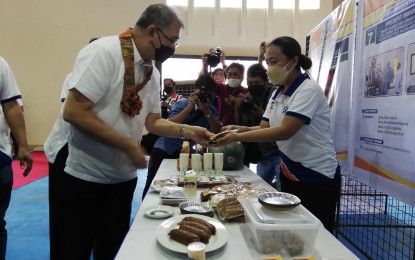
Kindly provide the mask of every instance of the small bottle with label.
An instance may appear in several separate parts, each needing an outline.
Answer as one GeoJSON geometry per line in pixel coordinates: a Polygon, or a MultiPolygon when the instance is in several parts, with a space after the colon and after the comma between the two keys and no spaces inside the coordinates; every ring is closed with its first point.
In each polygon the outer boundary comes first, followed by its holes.
{"type": "Polygon", "coordinates": [[[188,141],[183,141],[181,152],[181,153],[185,153],[190,154],[190,145],[188,141]]]}
{"type": "Polygon", "coordinates": [[[192,172],[190,172],[184,176],[184,187],[186,192],[188,196],[196,196],[197,190],[197,177],[196,173],[192,172]]]}

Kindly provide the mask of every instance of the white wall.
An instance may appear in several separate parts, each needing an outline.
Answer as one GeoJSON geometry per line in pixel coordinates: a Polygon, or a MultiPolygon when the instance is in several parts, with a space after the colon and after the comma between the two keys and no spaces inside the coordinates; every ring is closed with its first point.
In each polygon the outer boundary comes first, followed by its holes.
{"type": "MultiPolygon", "coordinates": [[[[0,53],[11,65],[23,95],[28,141],[30,145],[42,145],[49,133],[60,107],[59,101],[62,83],[67,73],[71,71],[76,54],[92,37],[118,34],[129,26],[133,26],[144,9],[150,4],[162,1],[141,0],[137,1],[129,0],[120,1],[110,0],[75,0],[71,1],[51,0],[1,0],[0,5],[0,30],[1,34],[0,53]]],[[[259,42],[272,39],[281,35],[289,35],[295,37],[304,47],[306,34],[333,10],[333,1],[322,0],[321,9],[305,11],[251,10],[244,11],[232,9],[193,9],[194,13],[179,7],[188,29],[182,33],[181,45],[177,50],[177,54],[201,54],[211,47],[221,46],[225,50],[227,55],[240,56],[256,56],[259,42]]]]}

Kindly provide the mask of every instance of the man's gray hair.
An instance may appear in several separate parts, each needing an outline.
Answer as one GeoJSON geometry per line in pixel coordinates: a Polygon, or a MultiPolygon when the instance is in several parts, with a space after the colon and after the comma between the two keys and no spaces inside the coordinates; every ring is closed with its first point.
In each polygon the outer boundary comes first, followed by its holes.
{"type": "Polygon", "coordinates": [[[146,28],[151,25],[155,25],[160,28],[163,29],[171,25],[175,19],[178,19],[181,28],[184,28],[184,24],[177,11],[169,6],[162,4],[154,4],[147,7],[137,22],[136,25],[142,28],[146,28]]]}

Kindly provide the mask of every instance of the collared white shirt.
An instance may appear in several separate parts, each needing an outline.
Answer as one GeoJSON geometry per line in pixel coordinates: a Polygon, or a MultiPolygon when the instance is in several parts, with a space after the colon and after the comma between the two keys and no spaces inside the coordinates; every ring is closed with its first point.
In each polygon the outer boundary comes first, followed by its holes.
{"type": "Polygon", "coordinates": [[[293,116],[305,121],[305,125],[302,126],[296,134],[289,139],[284,141],[277,141],[278,146],[282,154],[283,163],[282,166],[287,166],[286,171],[290,171],[298,180],[307,180],[320,179],[321,176],[311,176],[311,174],[305,173],[301,166],[321,174],[329,178],[333,178],[337,165],[336,155],[333,143],[330,136],[330,112],[326,98],[321,88],[318,83],[301,75],[287,90],[284,94],[280,95],[281,87],[272,94],[262,120],[268,121],[271,127],[280,125],[285,115],[293,116]],[[304,172],[298,172],[301,167],[304,172]]]}
{"type": "MultiPolygon", "coordinates": [[[[7,62],[0,56],[0,100],[1,104],[7,103],[7,102],[21,99],[21,94],[12,70],[7,62]]],[[[3,111],[0,106],[0,159],[11,158],[11,145],[10,138],[3,111]]],[[[1,166],[1,160],[0,163],[1,166]]]]}
{"type": "MultiPolygon", "coordinates": [[[[72,75],[69,81],[69,88],[75,88],[86,97],[95,103],[93,110],[99,118],[109,126],[138,144],[143,130],[146,117],[150,113],[160,113],[159,93],[160,85],[160,76],[158,70],[154,67],[151,79],[142,90],[138,92],[143,104],[140,114],[133,118],[122,112],[120,105],[124,86],[124,73],[125,69],[118,35],[101,38],[84,47],[77,56],[72,75]]],[[[132,163],[125,152],[110,146],[94,140],[82,132],[71,126],[69,140],[69,155],[65,169],[67,173],[83,180],[100,183],[118,183],[127,181],[136,177],[136,168],[132,163]]],[[[147,69],[152,64],[145,64],[133,43],[134,52],[135,78],[137,83],[144,80],[147,69]]]]}

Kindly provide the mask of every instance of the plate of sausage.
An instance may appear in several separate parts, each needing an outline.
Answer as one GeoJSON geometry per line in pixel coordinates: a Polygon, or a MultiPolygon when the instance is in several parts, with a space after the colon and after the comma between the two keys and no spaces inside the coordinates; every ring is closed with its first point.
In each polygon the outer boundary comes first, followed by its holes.
{"type": "Polygon", "coordinates": [[[157,230],[156,235],[157,241],[164,247],[175,252],[183,253],[187,253],[187,245],[193,242],[202,242],[206,244],[206,253],[220,248],[225,245],[228,239],[228,233],[224,225],[219,221],[213,218],[201,215],[191,214],[187,214],[185,215],[179,215],[171,217],[160,224],[157,230]]]}

